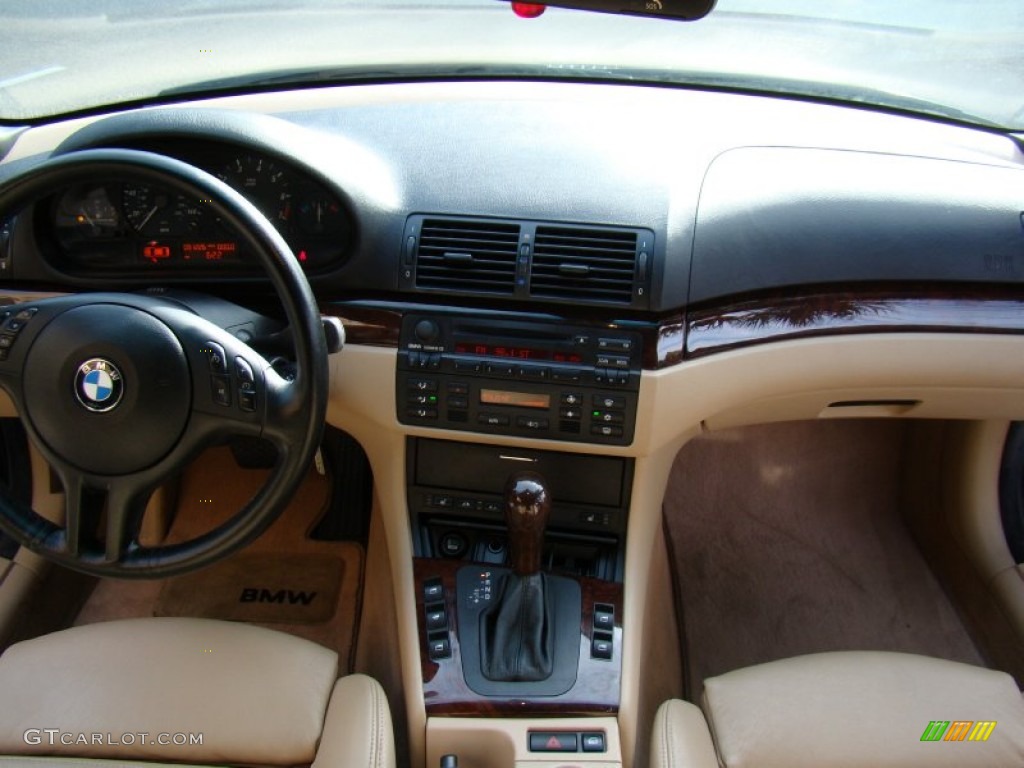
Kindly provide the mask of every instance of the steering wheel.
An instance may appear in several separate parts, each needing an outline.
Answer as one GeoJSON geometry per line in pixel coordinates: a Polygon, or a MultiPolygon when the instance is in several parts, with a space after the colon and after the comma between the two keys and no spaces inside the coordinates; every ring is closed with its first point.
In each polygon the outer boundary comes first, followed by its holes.
{"type": "Polygon", "coordinates": [[[106,179],[154,185],[204,201],[258,258],[277,293],[293,335],[297,369],[293,380],[284,379],[253,347],[180,304],[156,296],[122,293],[88,293],[60,296],[0,309],[0,358],[0,387],[11,397],[32,442],[61,479],[67,499],[64,527],[52,523],[0,488],[0,529],[29,549],[73,569],[100,576],[158,578],[193,570],[222,558],[254,540],[278,516],[305,475],[319,443],[326,411],[329,373],[324,327],[307,279],[280,234],[250,202],[217,178],[175,159],[140,151],[104,149],[81,151],[50,159],[0,186],[0,212],[11,213],[66,186],[106,179]],[[265,484],[244,508],[216,528],[187,542],[145,547],[138,540],[143,512],[153,490],[184,468],[204,448],[233,435],[263,437],[276,447],[278,459],[265,484]]]}

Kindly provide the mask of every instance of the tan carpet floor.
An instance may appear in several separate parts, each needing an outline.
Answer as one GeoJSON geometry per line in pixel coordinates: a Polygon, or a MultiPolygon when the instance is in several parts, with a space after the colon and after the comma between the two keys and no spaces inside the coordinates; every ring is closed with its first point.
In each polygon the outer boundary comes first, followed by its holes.
{"type": "MultiPolygon", "coordinates": [[[[167,580],[145,581],[101,580],[74,622],[78,625],[124,618],[168,615],[243,620],[300,636],[337,651],[342,672],[351,670],[362,591],[363,547],[353,542],[315,541],[308,536],[327,508],[331,480],[311,471],[285,511],[263,535],[244,550],[206,569],[167,580]],[[257,602],[250,599],[265,591],[271,602],[257,602]]],[[[238,468],[227,449],[212,449],[191,466],[182,479],[176,516],[166,541],[182,541],[208,531],[240,509],[261,488],[266,472],[238,468]]]]}
{"type": "Polygon", "coordinates": [[[688,696],[699,697],[704,679],[737,668],[793,655],[834,650],[886,650],[918,653],[977,664],[984,663],[952,605],[920,553],[900,515],[901,461],[906,427],[891,421],[823,421],[773,424],[704,435],[683,447],[674,464],[664,506],[683,614],[688,696]]]}

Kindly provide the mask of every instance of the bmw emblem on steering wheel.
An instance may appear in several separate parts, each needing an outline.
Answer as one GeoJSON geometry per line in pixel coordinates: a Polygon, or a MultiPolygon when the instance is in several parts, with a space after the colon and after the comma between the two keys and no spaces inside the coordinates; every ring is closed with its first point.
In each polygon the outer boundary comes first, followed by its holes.
{"type": "Polygon", "coordinates": [[[81,405],[93,412],[109,412],[120,403],[124,389],[122,374],[115,365],[106,359],[94,358],[86,361],[80,365],[76,373],[74,390],[76,397],[81,405]]]}

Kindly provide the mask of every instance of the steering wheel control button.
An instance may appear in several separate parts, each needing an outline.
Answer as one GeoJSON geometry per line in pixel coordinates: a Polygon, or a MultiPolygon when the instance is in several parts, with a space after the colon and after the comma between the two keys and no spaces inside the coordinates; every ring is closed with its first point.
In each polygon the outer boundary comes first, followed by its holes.
{"type": "Polygon", "coordinates": [[[250,364],[244,359],[240,357],[235,357],[235,369],[238,382],[238,396],[239,408],[246,412],[254,412],[257,407],[256,382],[254,371],[250,364]]]}
{"type": "Polygon", "coordinates": [[[203,346],[203,352],[207,357],[211,374],[228,374],[228,366],[225,352],[223,347],[217,343],[210,341],[203,346]]]}
{"type": "Polygon", "coordinates": [[[120,370],[110,361],[100,358],[94,358],[81,363],[75,377],[74,392],[80,404],[91,412],[100,413],[111,411],[120,404],[124,391],[124,382],[120,370]]]}
{"type": "Polygon", "coordinates": [[[219,405],[225,407],[230,407],[231,403],[231,384],[229,376],[215,375],[211,375],[211,391],[214,402],[219,405]]]}

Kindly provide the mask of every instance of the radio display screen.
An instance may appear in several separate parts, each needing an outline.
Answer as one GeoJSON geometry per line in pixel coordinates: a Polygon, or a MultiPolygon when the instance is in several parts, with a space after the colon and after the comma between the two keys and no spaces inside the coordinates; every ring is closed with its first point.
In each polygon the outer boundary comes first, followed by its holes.
{"type": "Polygon", "coordinates": [[[487,389],[480,389],[480,400],[482,404],[511,406],[538,409],[549,409],[551,402],[551,396],[547,394],[487,389]]]}
{"type": "Polygon", "coordinates": [[[553,362],[579,364],[584,360],[579,353],[514,345],[468,342],[458,342],[455,346],[454,353],[462,355],[484,356],[522,360],[549,360],[553,362]]]}

